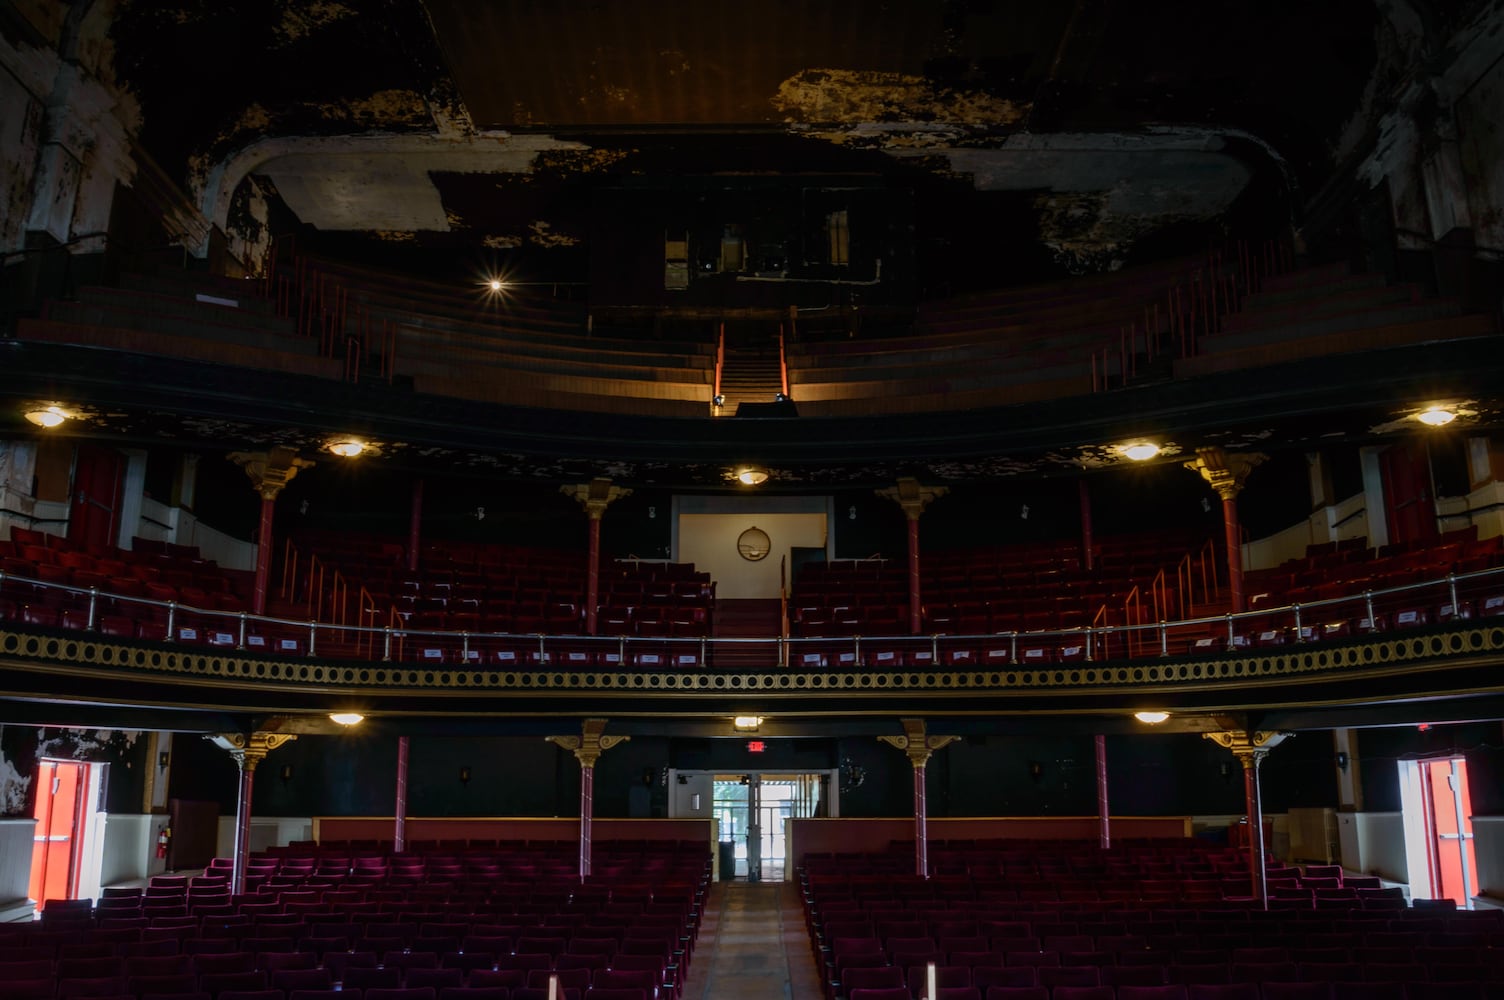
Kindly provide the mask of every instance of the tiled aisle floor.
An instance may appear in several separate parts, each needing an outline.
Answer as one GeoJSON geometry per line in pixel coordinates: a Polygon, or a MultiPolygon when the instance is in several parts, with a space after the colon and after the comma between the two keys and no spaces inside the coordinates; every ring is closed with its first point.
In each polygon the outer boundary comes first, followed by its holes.
{"type": "Polygon", "coordinates": [[[806,932],[796,884],[787,882],[754,884],[721,882],[713,886],[705,911],[693,962],[685,984],[684,1000],[818,1000],[822,995],[806,932]]]}

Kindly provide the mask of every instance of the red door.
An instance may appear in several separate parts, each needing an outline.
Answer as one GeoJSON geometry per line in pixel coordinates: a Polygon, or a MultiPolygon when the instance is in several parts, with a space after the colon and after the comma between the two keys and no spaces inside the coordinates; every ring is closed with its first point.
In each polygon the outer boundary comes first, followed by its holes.
{"type": "Polygon", "coordinates": [[[1428,817],[1432,830],[1432,898],[1453,898],[1460,908],[1469,908],[1472,895],[1476,894],[1476,860],[1471,822],[1471,804],[1464,758],[1423,761],[1424,786],[1428,803],[1428,817]]]}
{"type": "Polygon", "coordinates": [[[36,779],[37,793],[34,815],[36,822],[29,894],[40,910],[47,899],[74,898],[78,835],[84,798],[86,765],[67,762],[45,760],[39,763],[36,779]]]}
{"type": "Polygon", "coordinates": [[[123,484],[124,458],[120,453],[91,445],[80,445],[76,454],[72,504],[70,512],[69,539],[78,547],[116,545],[120,518],[119,508],[123,484]]]}
{"type": "Polygon", "coordinates": [[[1390,543],[1422,542],[1435,539],[1438,534],[1428,450],[1423,440],[1410,440],[1387,448],[1381,454],[1381,473],[1385,498],[1390,543]]]}

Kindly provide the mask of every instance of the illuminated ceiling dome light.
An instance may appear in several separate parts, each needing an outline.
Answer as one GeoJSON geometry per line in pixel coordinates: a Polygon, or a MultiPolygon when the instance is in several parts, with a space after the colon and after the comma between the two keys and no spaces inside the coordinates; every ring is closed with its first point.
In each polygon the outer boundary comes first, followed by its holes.
{"type": "Polygon", "coordinates": [[[502,291],[504,287],[504,282],[498,278],[492,278],[487,283],[489,290],[493,292],[498,293],[502,291]]]}
{"type": "Polygon", "coordinates": [[[768,480],[769,474],[765,468],[750,465],[741,467],[737,470],[736,477],[738,481],[745,485],[752,486],[760,485],[768,480]]]}
{"type": "Polygon", "coordinates": [[[352,458],[361,454],[366,448],[365,443],[355,440],[343,440],[330,443],[327,447],[329,451],[336,455],[347,458],[352,458]]]}
{"type": "Polygon", "coordinates": [[[1159,454],[1161,449],[1157,444],[1150,442],[1137,442],[1124,446],[1120,449],[1123,455],[1131,460],[1138,461],[1146,461],[1155,457],[1159,454]]]}
{"type": "Polygon", "coordinates": [[[46,428],[53,428],[59,426],[67,420],[69,415],[57,405],[50,405],[43,408],[38,408],[24,412],[25,419],[38,426],[46,428]]]}
{"type": "Polygon", "coordinates": [[[330,720],[342,726],[353,726],[358,724],[363,721],[364,717],[362,714],[354,712],[336,712],[329,715],[330,720]]]}
{"type": "Polygon", "coordinates": [[[733,719],[734,727],[739,731],[751,731],[755,732],[760,726],[763,720],[760,716],[738,716],[733,719]]]}
{"type": "Polygon", "coordinates": [[[1439,406],[1433,406],[1415,415],[1416,419],[1429,426],[1438,427],[1448,424],[1454,420],[1457,415],[1455,411],[1439,406]]]}
{"type": "Polygon", "coordinates": [[[1138,720],[1146,724],[1155,725],[1165,722],[1170,716],[1169,712],[1159,711],[1141,711],[1135,713],[1134,717],[1138,720]]]}

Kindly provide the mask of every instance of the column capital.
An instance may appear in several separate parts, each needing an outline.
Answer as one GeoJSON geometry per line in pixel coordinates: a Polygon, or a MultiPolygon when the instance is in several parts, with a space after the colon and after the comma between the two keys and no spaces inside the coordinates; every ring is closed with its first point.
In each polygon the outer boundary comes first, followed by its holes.
{"type": "Polygon", "coordinates": [[[629,488],[615,486],[608,477],[596,477],[588,483],[562,485],[559,491],[579,501],[592,521],[601,519],[607,507],[615,501],[630,495],[633,491],[629,488]]]}
{"type": "Polygon", "coordinates": [[[594,718],[583,720],[581,735],[552,735],[545,737],[547,741],[573,753],[582,768],[593,768],[595,764],[603,752],[623,742],[631,740],[629,736],[603,734],[608,720],[594,718]]]}
{"type": "Polygon", "coordinates": [[[311,467],[315,464],[312,460],[299,457],[294,449],[283,446],[277,446],[266,451],[254,452],[235,452],[228,455],[229,460],[241,466],[251,480],[254,487],[263,500],[274,501],[283,489],[296,475],[299,470],[311,467]]]}
{"type": "Polygon", "coordinates": [[[1241,491],[1248,476],[1255,467],[1267,459],[1266,454],[1255,452],[1229,453],[1220,447],[1197,448],[1197,458],[1184,463],[1185,468],[1198,472],[1224,501],[1235,499],[1241,491]]]}
{"type": "Polygon", "coordinates": [[[909,520],[917,521],[927,506],[933,501],[949,492],[949,488],[945,486],[924,486],[915,477],[899,477],[895,486],[875,490],[875,495],[892,500],[899,505],[909,520]]]}
{"type": "Polygon", "coordinates": [[[297,735],[256,731],[251,733],[222,733],[205,736],[217,746],[231,754],[242,770],[253,772],[259,764],[270,752],[287,743],[297,739],[297,735]]]}
{"type": "Polygon", "coordinates": [[[927,735],[924,719],[906,718],[900,720],[904,730],[903,735],[879,735],[877,739],[905,752],[915,769],[924,768],[933,753],[961,738],[953,735],[927,735]]]}
{"type": "Polygon", "coordinates": [[[1209,739],[1233,753],[1245,768],[1256,767],[1268,753],[1272,749],[1292,734],[1283,732],[1265,731],[1228,730],[1202,733],[1203,738],[1209,739]]]}

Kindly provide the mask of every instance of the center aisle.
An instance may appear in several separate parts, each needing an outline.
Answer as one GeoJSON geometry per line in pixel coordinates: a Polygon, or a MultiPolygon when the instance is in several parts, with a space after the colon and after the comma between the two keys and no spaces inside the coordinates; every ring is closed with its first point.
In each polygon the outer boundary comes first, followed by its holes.
{"type": "Polygon", "coordinates": [[[734,882],[713,885],[696,946],[696,955],[682,995],[687,1000],[816,1000],[822,996],[819,976],[812,958],[796,884],[789,882],[754,884],[734,882]]]}

